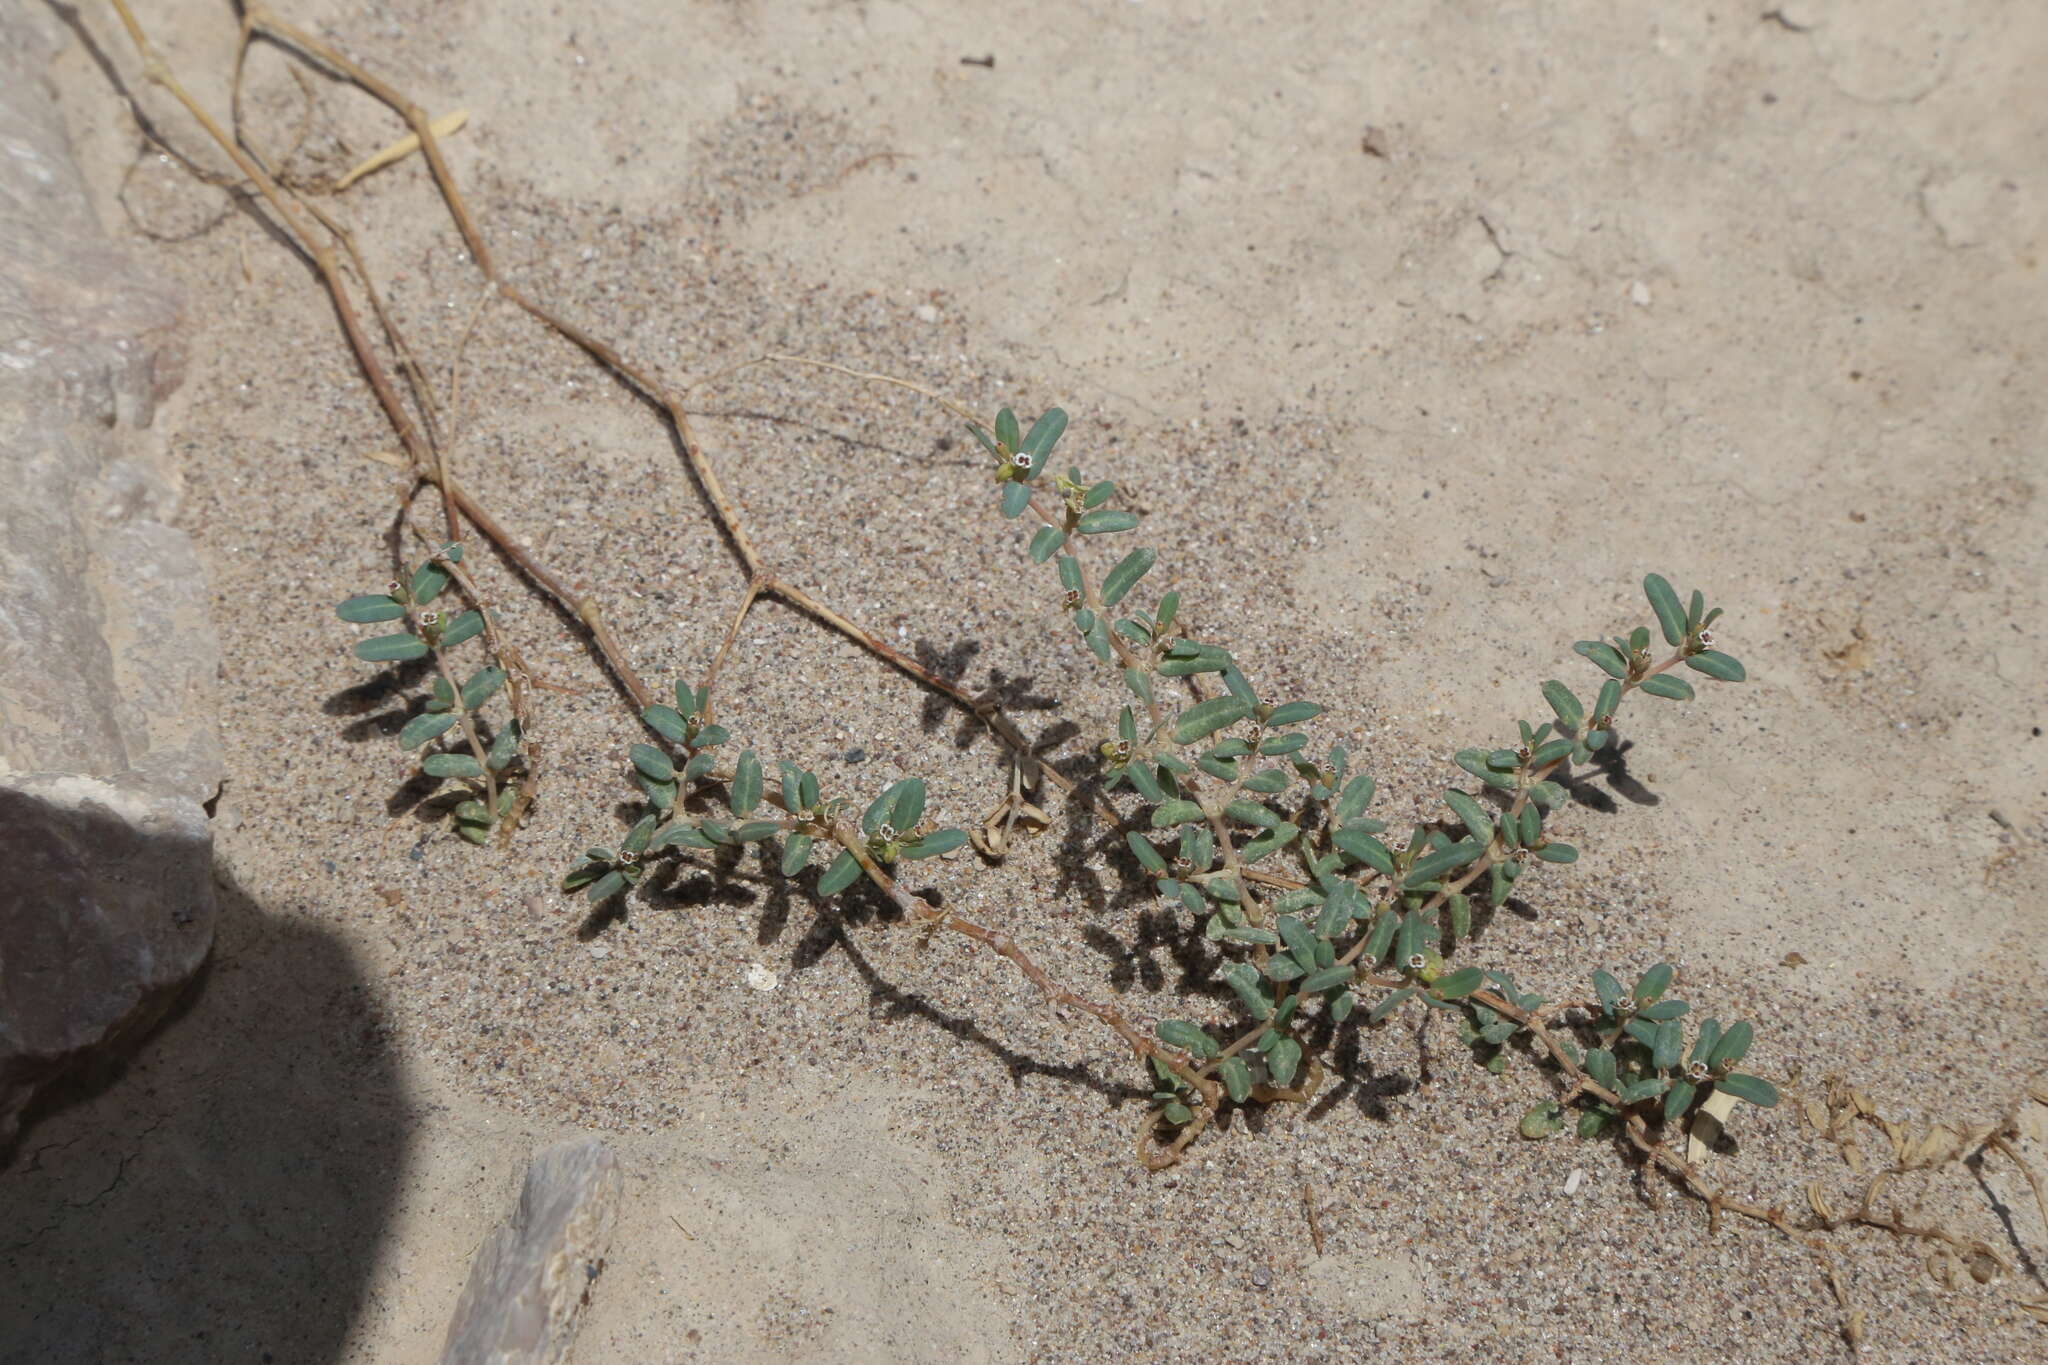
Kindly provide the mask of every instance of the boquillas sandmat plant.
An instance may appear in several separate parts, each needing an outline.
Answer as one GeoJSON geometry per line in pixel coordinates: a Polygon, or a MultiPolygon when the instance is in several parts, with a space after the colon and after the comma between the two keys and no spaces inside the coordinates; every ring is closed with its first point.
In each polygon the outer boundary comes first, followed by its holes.
{"type": "Polygon", "coordinates": [[[771,780],[753,749],[720,763],[726,728],[711,722],[709,687],[676,682],[676,705],[650,704],[640,717],[662,743],[633,744],[628,769],[650,804],[618,848],[590,847],[563,881],[597,903],[630,890],[662,855],[781,840],[764,861],[785,878],[800,873],[821,847],[829,860],[814,890],[836,896],[864,875],[917,921],[961,930],[1014,958],[1040,986],[1113,1027],[1149,1064],[1157,1088],[1140,1128],[1140,1153],[1151,1166],[1172,1164],[1224,1105],[1308,1100],[1324,1069],[1306,1040],[1321,1021],[1339,1025],[1362,1005],[1374,1025],[1413,1005],[1456,1015],[1461,1037],[1496,1072],[1517,1034],[1536,1038],[1565,1085],[1522,1115],[1520,1131],[1535,1138],[1561,1129],[1574,1109],[1581,1137],[1619,1127],[1645,1154],[1670,1154],[1661,1137],[1717,1093],[1771,1107],[1779,1098],[1770,1082],[1734,1069],[1751,1047],[1751,1025],[1702,1020],[1687,1039],[1688,1004],[1668,997],[1673,968],[1655,965],[1627,989],[1605,971],[1595,973],[1587,1002],[1550,1002],[1519,989],[1509,973],[1446,963],[1470,934],[1474,895],[1497,907],[1534,866],[1575,861],[1576,850],[1544,833],[1544,817],[1567,801],[1558,771],[1610,745],[1621,705],[1635,691],[1683,702],[1694,697],[1677,664],[1712,679],[1742,681],[1741,663],[1712,647],[1713,611],[1696,591],[1687,604],[1656,574],[1644,586],[1670,654],[1654,658],[1649,628],[1576,647],[1608,676],[1590,706],[1558,681],[1542,688],[1555,718],[1521,725],[1510,746],[1459,753],[1478,790],[1445,792],[1445,813],[1390,847],[1384,823],[1367,815],[1376,787],[1340,744],[1312,757],[1304,726],[1323,712],[1311,701],[1264,701],[1227,648],[1188,635],[1173,591],[1145,610],[1131,597],[1157,561],[1151,548],[1130,549],[1099,575],[1090,572],[1091,543],[1138,529],[1138,516],[1117,506],[1114,482],[1045,473],[1068,419],[1054,408],[1024,433],[1009,409],[969,429],[990,455],[1004,516],[1038,521],[1027,553],[1053,569],[1071,625],[1130,691],[1098,749],[1106,787],[1129,786],[1140,802],[1123,837],[1160,894],[1227,955],[1219,973],[1242,1013],[1223,1033],[1184,1018],[1156,1022],[1148,1035],[1116,1009],[1053,986],[1008,936],[972,924],[901,888],[894,864],[949,853],[969,842],[965,830],[925,826],[925,782],[906,777],[866,802],[823,794],[817,775],[785,760],[771,780]]]}
{"type": "MultiPolygon", "coordinates": [[[[1049,569],[1073,629],[1130,696],[1098,729],[1099,790],[1044,764],[998,705],[935,674],[769,568],[737,515],[674,393],[610,345],[531,299],[502,276],[440,153],[425,111],[341,53],[254,5],[243,10],[231,136],[185,90],[155,51],[125,0],[112,0],[151,80],[169,90],[236,166],[281,233],[311,258],[349,345],[400,443],[414,489],[438,491],[445,528],[430,536],[404,501],[400,520],[424,554],[384,588],[340,603],[344,620],[400,627],[355,646],[365,661],[427,666],[430,695],[399,736],[426,776],[470,785],[452,811],[455,832],[476,843],[510,838],[542,777],[530,674],[462,565],[471,530],[578,622],[648,733],[625,758],[647,808],[616,845],[590,846],[566,873],[564,888],[600,903],[632,892],[653,861],[759,846],[769,873],[795,879],[821,862],[813,890],[824,901],[866,879],[914,923],[959,934],[1008,961],[1054,1005],[1106,1025],[1147,1068],[1152,1092],[1136,1141],[1147,1166],[1171,1166],[1227,1106],[1302,1103],[1322,1085],[1330,1030],[1357,1014],[1373,1026],[1411,1009],[1450,1017],[1478,1063],[1497,1074],[1526,1052],[1538,1093],[1514,1122],[1526,1138],[1608,1136],[1703,1202],[1715,1226],[1725,1213],[1756,1220],[1813,1249],[1831,1268],[1829,1232],[1860,1224],[1926,1243],[1937,1279],[1989,1278],[2013,1269],[2001,1250],[1880,1206],[1891,1178],[1996,1151],[2025,1172],[2048,1221],[2048,1190],[2015,1150],[2016,1109],[1991,1122],[1915,1128],[1884,1119],[1865,1094],[1837,1078],[1798,1100],[1803,1117],[1869,1182],[1856,1206],[1840,1210],[1809,1186],[1810,1217],[1731,1196],[1705,1177],[1706,1146],[1735,1102],[1777,1106],[1779,1086],[1739,1069],[1754,1043],[1751,1023],[1696,1017],[1666,963],[1623,977],[1595,970],[1583,998],[1552,1001],[1522,989],[1508,972],[1453,963],[1471,933],[1474,900],[1498,907],[1540,866],[1577,858],[1545,825],[1566,804],[1565,771],[1613,744],[1622,708],[1638,693],[1682,704],[1695,699],[1690,677],[1740,683],[1744,669],[1714,641],[1718,610],[1651,573],[1642,584],[1655,624],[1574,646],[1604,676],[1590,698],[1556,680],[1540,687],[1549,718],[1519,722],[1507,743],[1455,755],[1470,783],[1442,793],[1442,813],[1396,838],[1370,814],[1376,783],[1339,744],[1312,756],[1308,731],[1320,705],[1263,697],[1227,646],[1189,633],[1175,592],[1136,606],[1154,551],[1097,552],[1141,526],[1110,481],[1048,471],[1068,419],[1053,408],[1025,429],[1008,408],[988,422],[916,383],[795,357],[771,357],[913,390],[953,411],[987,454],[1002,516],[1031,523],[1027,555],[1049,569]],[[663,414],[746,576],[741,599],[701,683],[675,682],[672,705],[638,675],[595,603],[521,544],[455,476],[451,427],[345,227],[305,191],[278,183],[241,121],[241,65],[259,40],[370,93],[405,121],[491,299],[506,299],[601,363],[663,414]],[[1012,752],[1010,789],[971,833],[928,819],[924,781],[907,776],[876,794],[829,793],[800,762],[739,751],[714,715],[714,689],[752,605],[775,596],[966,709],[1012,752]],[[1112,827],[1186,929],[1213,942],[1235,1016],[1143,1021],[1053,979],[1009,933],[970,920],[904,888],[895,869],[974,845],[998,858],[1018,832],[1050,822],[1025,788],[1051,782],[1112,827]],[[392,361],[362,326],[349,271],[366,295],[392,361]],[[1876,1129],[1891,1153],[1875,1171],[1858,1138],[1876,1129]],[[457,666],[456,651],[472,640],[482,659],[457,666]]],[[[1843,1330],[1858,1339],[1862,1313],[1850,1309],[1843,1330]]],[[[2022,1306],[2048,1321],[2048,1300],[2022,1306]]]]}

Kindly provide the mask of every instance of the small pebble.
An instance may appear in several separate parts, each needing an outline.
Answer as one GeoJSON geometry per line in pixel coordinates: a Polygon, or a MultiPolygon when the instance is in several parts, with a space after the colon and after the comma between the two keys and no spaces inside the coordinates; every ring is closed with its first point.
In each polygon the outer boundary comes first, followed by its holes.
{"type": "Polygon", "coordinates": [[[779,986],[779,976],[772,970],[760,964],[750,964],[745,973],[744,978],[748,986],[758,991],[773,991],[779,986]]]}
{"type": "Polygon", "coordinates": [[[1564,1185],[1563,1191],[1566,1196],[1575,1196],[1581,1187],[1587,1174],[1583,1169],[1574,1169],[1569,1175],[1564,1185]]]}
{"type": "Polygon", "coordinates": [[[1645,283],[1639,280],[1632,283],[1629,290],[1629,297],[1634,304],[1639,307],[1648,307],[1651,301],[1650,291],[1645,283]]]}

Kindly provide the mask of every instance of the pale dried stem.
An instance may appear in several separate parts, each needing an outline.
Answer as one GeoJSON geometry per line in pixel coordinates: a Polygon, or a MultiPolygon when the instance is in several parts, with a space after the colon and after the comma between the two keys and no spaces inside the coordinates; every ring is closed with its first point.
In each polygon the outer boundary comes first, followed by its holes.
{"type": "Polygon", "coordinates": [[[2036,1199],[2044,1229],[2048,1229],[2048,1186],[2033,1165],[2025,1160],[2013,1145],[2002,1135],[1994,1135],[1987,1139],[1985,1145],[1993,1148],[2008,1158],[2021,1172],[2027,1180],[2036,1199]]]}
{"type": "MultiPolygon", "coordinates": [[[[331,248],[297,212],[294,199],[205,111],[176,78],[133,15],[127,0],[112,0],[117,14],[143,60],[147,79],[169,91],[258,191],[280,222],[311,259],[327,291],[353,355],[415,469],[438,484],[460,512],[501,549],[521,571],[586,625],[611,671],[644,708],[650,694],[605,626],[598,608],[541,565],[452,479],[439,476],[433,455],[364,332],[331,248]]],[[[440,163],[429,134],[423,145],[432,163],[440,163]]],[[[250,11],[251,26],[264,21],[260,11],[250,11]]]]}

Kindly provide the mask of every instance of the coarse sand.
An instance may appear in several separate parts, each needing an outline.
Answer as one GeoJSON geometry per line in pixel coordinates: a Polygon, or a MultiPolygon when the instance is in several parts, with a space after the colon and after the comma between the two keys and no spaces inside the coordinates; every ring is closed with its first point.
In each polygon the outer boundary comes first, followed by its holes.
{"type": "MultiPolygon", "coordinates": [[[[2047,1067],[2048,839],[2043,222],[2048,222],[2048,16],[1991,0],[1655,5],[460,3],[293,0],[288,11],[435,111],[471,111],[446,152],[506,273],[675,384],[772,568],[971,690],[994,688],[1049,754],[1084,757],[1109,730],[1121,689],[1062,619],[1055,580],[997,514],[986,459],[932,403],[813,369],[736,364],[784,351],[908,377],[979,409],[1067,407],[1065,457],[1120,483],[1198,630],[1238,651],[1265,694],[1324,703],[1314,734],[1360,754],[1398,831],[1461,776],[1448,757],[1540,714],[1543,679],[1593,686],[1571,642],[1649,619],[1636,585],[1652,569],[1709,593],[1751,681],[1631,711],[1620,761],[1585,770],[1558,828],[1584,856],[1540,875],[1465,951],[1553,997],[1667,959],[1704,1012],[1756,1020],[1760,1071],[1848,1074],[1897,1119],[1990,1119],[2020,1104],[2032,1161],[2048,1155],[2024,1081],[2047,1067]]],[[[542,797],[510,851],[474,851],[438,824],[393,737],[420,693],[355,660],[331,604],[390,578],[394,445],[308,268],[228,198],[149,153],[107,71],[75,40],[52,70],[108,229],[190,298],[191,377],[153,428],[185,472],[182,513],[213,574],[230,772],[214,821],[227,913],[206,987],[109,1086],[43,1119],[0,1184],[12,1229],[0,1272],[6,1360],[426,1360],[533,1147],[569,1133],[603,1133],[628,1168],[628,1203],[575,1353],[578,1361],[1800,1360],[1842,1358],[1852,1310],[1870,1361],[2048,1360],[2019,1299],[2042,1295],[2048,1236],[2025,1180],[2002,1158],[1896,1182],[1886,1199],[2001,1249],[2014,1273],[1944,1289],[1913,1245],[1869,1229],[1836,1236],[1837,1292],[1810,1251],[1753,1224],[1724,1225],[1604,1142],[1522,1141],[1514,1122],[1544,1084],[1524,1060],[1490,1077],[1437,1021],[1351,1031],[1313,1105],[1234,1111],[1165,1174],[1132,1160],[1146,1077],[1105,1030],[1055,1019],[1021,977],[959,938],[927,942],[859,894],[828,906],[755,874],[661,876],[607,920],[555,889],[579,849],[619,837],[636,725],[575,629],[484,551],[472,559],[499,618],[541,676],[542,797]]],[[[480,286],[415,157],[337,199],[444,400],[460,477],[541,558],[593,592],[648,678],[701,677],[746,580],[653,410],[480,286]]],[[[916,773],[943,819],[972,823],[1006,788],[1004,750],[962,713],[780,604],[750,614],[721,690],[735,741],[808,765],[849,796],[916,773]]],[[[997,866],[965,853],[916,866],[912,884],[1015,936],[1058,978],[1140,1017],[1226,1018],[1209,947],[1159,904],[1101,828],[1047,794],[1055,823],[997,866]]],[[[248,69],[249,136],[302,180],[330,179],[402,131],[372,100],[260,46],[248,69]]],[[[1846,1205],[1856,1178],[1786,1107],[1739,1113],[1715,1177],[1804,1215],[1809,1181],[1846,1205]]],[[[138,4],[176,69],[224,115],[235,30],[226,6],[138,4]]],[[[139,71],[101,5],[80,21],[182,151],[225,164],[139,71]]]]}

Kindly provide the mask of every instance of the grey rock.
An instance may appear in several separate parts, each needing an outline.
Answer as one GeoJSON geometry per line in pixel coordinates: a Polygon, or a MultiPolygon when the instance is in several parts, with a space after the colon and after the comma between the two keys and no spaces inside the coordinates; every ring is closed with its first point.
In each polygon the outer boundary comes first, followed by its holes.
{"type": "Polygon", "coordinates": [[[0,894],[0,1151],[9,1141],[19,1114],[37,1088],[88,1052],[145,1029],[159,1017],[205,960],[213,938],[216,910],[209,836],[203,811],[188,799],[126,789],[81,775],[46,775],[0,782],[0,866],[6,873],[0,894]]]}
{"type": "Polygon", "coordinates": [[[441,1365],[555,1365],[566,1357],[591,1286],[603,1269],[614,1226],[623,1182],[615,1155],[600,1139],[590,1138],[558,1144],[538,1154],[529,1167],[516,1211],[479,1249],[444,1343],[441,1365]]]}
{"type": "Polygon", "coordinates": [[[208,615],[209,592],[192,541],[173,526],[179,480],[150,424],[182,374],[182,318],[177,298],[111,245],[96,219],[41,69],[54,44],[37,8],[0,9],[0,813],[0,1157],[34,1091],[94,1049],[138,1033],[203,963],[212,938],[214,895],[204,804],[217,793],[223,772],[214,699],[220,658],[208,615]]]}
{"type": "Polygon", "coordinates": [[[219,662],[197,558],[189,539],[168,524],[176,505],[176,476],[146,428],[182,373],[181,314],[175,298],[112,248],[94,217],[52,98],[37,72],[38,44],[18,15],[0,19],[0,242],[0,529],[0,774],[43,771],[83,773],[207,800],[223,774],[211,697],[219,662]]]}

